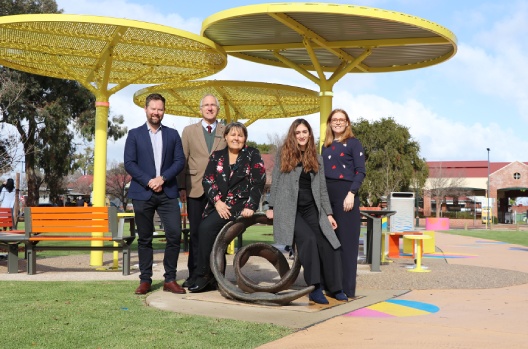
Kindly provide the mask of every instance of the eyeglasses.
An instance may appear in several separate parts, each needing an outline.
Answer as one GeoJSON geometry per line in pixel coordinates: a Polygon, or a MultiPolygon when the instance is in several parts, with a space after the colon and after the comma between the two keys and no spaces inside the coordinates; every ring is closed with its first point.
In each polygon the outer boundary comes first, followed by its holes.
{"type": "Polygon", "coordinates": [[[331,122],[333,124],[338,124],[345,123],[348,121],[345,119],[332,119],[331,122]]]}
{"type": "Polygon", "coordinates": [[[205,108],[210,108],[208,107],[216,108],[219,106],[215,104],[204,104],[200,107],[205,108]]]}

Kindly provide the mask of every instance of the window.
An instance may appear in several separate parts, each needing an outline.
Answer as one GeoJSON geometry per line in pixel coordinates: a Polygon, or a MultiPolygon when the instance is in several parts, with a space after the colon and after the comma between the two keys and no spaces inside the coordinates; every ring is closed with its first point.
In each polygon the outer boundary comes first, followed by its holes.
{"type": "Polygon", "coordinates": [[[521,177],[520,173],[517,172],[513,174],[513,178],[517,180],[521,178],[521,177]]]}

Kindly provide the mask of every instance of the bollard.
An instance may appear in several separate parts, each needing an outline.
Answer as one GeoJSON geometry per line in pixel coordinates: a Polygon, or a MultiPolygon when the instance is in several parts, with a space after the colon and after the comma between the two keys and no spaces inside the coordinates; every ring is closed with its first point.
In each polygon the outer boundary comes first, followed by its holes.
{"type": "Polygon", "coordinates": [[[226,254],[230,255],[234,255],[235,253],[235,241],[233,241],[235,240],[231,241],[229,245],[227,247],[226,254]]]}

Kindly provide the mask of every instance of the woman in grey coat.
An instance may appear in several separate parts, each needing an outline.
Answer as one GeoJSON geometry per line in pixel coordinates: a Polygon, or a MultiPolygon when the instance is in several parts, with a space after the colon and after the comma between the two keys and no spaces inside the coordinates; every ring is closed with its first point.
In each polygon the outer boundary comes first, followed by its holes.
{"type": "Polygon", "coordinates": [[[305,280],[308,285],[315,285],[315,290],[309,294],[310,300],[322,304],[329,304],[323,293],[323,283],[328,295],[342,301],[348,300],[342,289],[342,279],[340,245],[339,241],[334,231],[337,225],[333,217],[326,186],[322,158],[317,153],[312,128],[305,119],[297,119],[292,124],[289,130],[284,143],[277,155],[272,176],[272,183],[269,201],[269,210],[265,213],[269,219],[273,219],[275,243],[294,246],[303,267],[305,280]]]}

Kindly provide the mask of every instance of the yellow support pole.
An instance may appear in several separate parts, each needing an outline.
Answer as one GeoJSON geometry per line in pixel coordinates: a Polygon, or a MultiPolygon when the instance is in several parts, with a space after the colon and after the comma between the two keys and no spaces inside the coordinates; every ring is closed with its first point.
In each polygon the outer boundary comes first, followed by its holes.
{"type": "Polygon", "coordinates": [[[321,91],[320,94],[320,130],[319,147],[319,151],[321,151],[323,143],[326,133],[326,121],[329,115],[332,110],[332,106],[333,92],[330,90],[326,91],[321,91]]]}
{"type": "Polygon", "coordinates": [[[233,240],[227,247],[226,253],[230,255],[236,254],[235,253],[235,240],[233,240]]]}
{"type": "MultiPolygon", "coordinates": [[[[93,200],[92,204],[96,207],[105,207],[106,187],[106,170],[107,148],[107,140],[108,118],[109,106],[108,97],[106,96],[97,95],[96,106],[95,135],[94,158],[93,200]]],[[[103,251],[91,251],[90,260],[90,266],[103,266],[103,251]]],[[[91,241],[91,247],[103,247],[103,241],[91,241]]],[[[103,235],[102,233],[92,233],[92,236],[99,237],[103,235]]]]}

